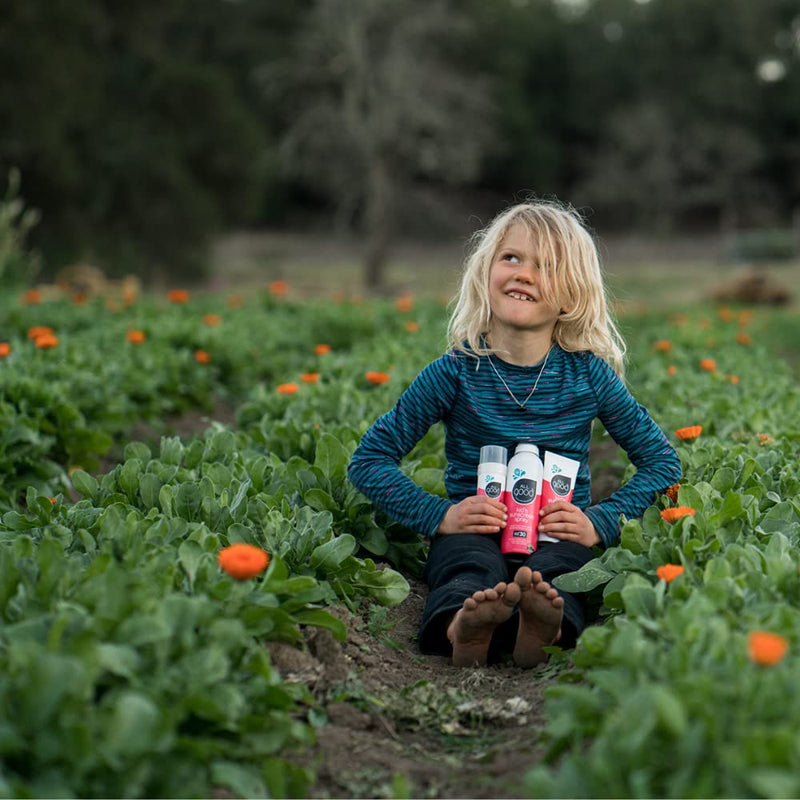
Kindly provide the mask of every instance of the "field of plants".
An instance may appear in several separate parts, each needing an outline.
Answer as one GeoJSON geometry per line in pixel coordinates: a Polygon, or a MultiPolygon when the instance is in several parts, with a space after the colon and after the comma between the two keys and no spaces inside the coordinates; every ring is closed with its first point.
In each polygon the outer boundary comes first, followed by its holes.
{"type": "MultiPolygon", "coordinates": [[[[420,537],[383,516],[346,481],[346,464],[362,433],[443,347],[446,312],[441,302],[416,298],[299,297],[280,282],[243,297],[184,292],[111,303],[95,298],[5,294],[0,310],[0,797],[326,797],[311,753],[331,722],[330,697],[278,666],[269,645],[307,651],[310,631],[324,631],[330,642],[345,642],[357,613],[386,635],[385,611],[405,603],[426,554],[420,537]],[[136,424],[164,430],[164,421],[198,409],[211,416],[220,400],[237,409],[232,424],[211,421],[194,435],[130,439],[136,424]]],[[[800,703],[795,687],[800,658],[800,391],[791,367],[774,354],[799,328],[794,312],[697,305],[679,312],[639,309],[620,318],[630,349],[628,383],[675,443],[684,465],[684,478],[638,519],[624,523],[622,542],[558,584],[565,589],[590,591],[601,619],[585,631],[574,651],[555,653],[547,669],[522,674],[531,684],[547,680],[544,704],[524,726],[524,774],[516,784],[480,789],[494,797],[787,797],[800,795],[800,703]]],[[[353,690],[359,674],[344,675],[336,703],[383,719],[397,741],[412,724],[393,699],[353,690]]],[[[434,428],[406,459],[402,469],[429,491],[443,492],[442,431],[434,428]]],[[[453,796],[398,770],[384,787],[349,785],[349,796],[453,796]]],[[[484,715],[467,715],[439,736],[467,740],[489,725],[484,715]]],[[[623,474],[629,467],[618,452],[603,468],[623,474]]],[[[396,693],[406,699],[424,687],[417,681],[396,693]]]]}

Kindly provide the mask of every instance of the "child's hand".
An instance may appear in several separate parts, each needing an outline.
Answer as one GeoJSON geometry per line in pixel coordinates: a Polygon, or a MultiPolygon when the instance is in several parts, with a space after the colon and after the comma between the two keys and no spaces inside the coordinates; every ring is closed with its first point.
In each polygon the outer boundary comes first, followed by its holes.
{"type": "Polygon", "coordinates": [[[499,532],[505,526],[507,515],[505,505],[499,501],[485,496],[476,495],[468,498],[450,507],[437,530],[441,534],[475,533],[480,534],[491,534],[499,532]]]}
{"type": "Polygon", "coordinates": [[[538,530],[560,540],[577,542],[591,548],[602,541],[591,520],[576,506],[561,499],[550,503],[540,509],[540,517],[538,530]]]}

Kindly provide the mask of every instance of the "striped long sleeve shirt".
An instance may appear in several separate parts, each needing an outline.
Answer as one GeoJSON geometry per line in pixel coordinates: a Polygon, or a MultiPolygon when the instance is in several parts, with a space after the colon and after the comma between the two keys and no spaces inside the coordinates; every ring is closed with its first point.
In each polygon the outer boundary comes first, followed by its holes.
{"type": "Polygon", "coordinates": [[[350,462],[348,475],[352,483],[393,519],[428,536],[433,536],[450,506],[476,493],[480,448],[485,445],[502,445],[511,453],[516,444],[523,441],[581,462],[572,501],[590,517],[605,547],[619,540],[620,518],[637,518],[654,501],[656,494],[681,479],[681,465],[676,452],[644,407],[638,403],[608,364],[590,352],[569,353],[554,345],[534,394],[521,409],[510,395],[508,390],[521,400],[527,397],[542,367],[515,366],[495,356],[477,358],[457,351],[449,351],[425,367],[389,412],[378,418],[363,437],[350,462]],[[637,471],[617,492],[591,506],[588,461],[592,422],[596,417],[627,454],[637,471]],[[400,462],[436,422],[445,424],[446,498],[428,493],[400,471],[400,462]],[[503,385],[488,358],[508,385],[503,385]]]}

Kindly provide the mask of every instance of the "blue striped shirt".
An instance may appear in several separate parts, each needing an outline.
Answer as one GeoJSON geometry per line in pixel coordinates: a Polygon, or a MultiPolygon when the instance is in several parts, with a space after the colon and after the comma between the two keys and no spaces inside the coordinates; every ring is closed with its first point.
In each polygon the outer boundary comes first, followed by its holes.
{"type": "MultiPolygon", "coordinates": [[[[458,351],[449,351],[425,367],[389,412],[378,418],[363,437],[349,464],[348,477],[370,500],[401,524],[433,537],[450,505],[476,494],[480,447],[491,444],[505,446],[511,455],[517,442],[535,442],[541,453],[547,450],[577,460],[581,464],[572,499],[591,519],[605,547],[619,540],[620,518],[637,518],[654,501],[656,494],[681,479],[681,464],[676,452],[643,406],[638,404],[619,377],[606,362],[589,352],[569,353],[554,345],[536,390],[523,409],[516,404],[484,356],[479,360],[458,351]],[[617,491],[594,506],[590,505],[590,479],[588,463],[592,421],[597,417],[612,437],[625,451],[638,471],[617,491]],[[429,494],[400,471],[399,464],[433,425],[441,420],[445,427],[445,486],[449,498],[429,494]]],[[[515,366],[493,355],[492,362],[518,400],[526,398],[542,367],[515,366]]]]}

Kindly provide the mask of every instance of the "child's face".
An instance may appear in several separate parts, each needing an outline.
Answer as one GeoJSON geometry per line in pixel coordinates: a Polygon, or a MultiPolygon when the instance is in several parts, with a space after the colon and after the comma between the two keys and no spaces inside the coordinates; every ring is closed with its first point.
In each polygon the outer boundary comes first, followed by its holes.
{"type": "Polygon", "coordinates": [[[501,243],[490,269],[489,280],[490,303],[492,314],[492,330],[497,332],[497,326],[518,330],[538,330],[551,333],[560,313],[560,309],[542,298],[538,251],[527,230],[523,225],[516,223],[510,228],[501,243]]]}

